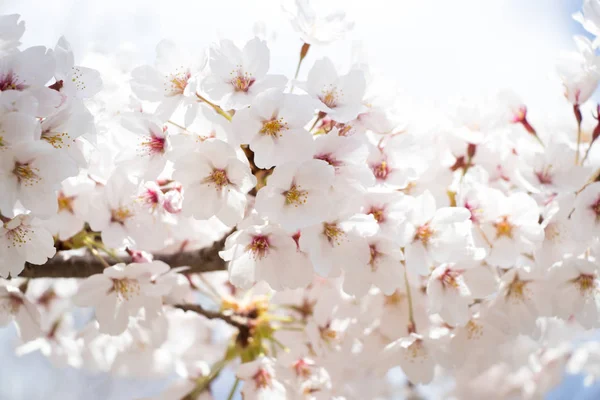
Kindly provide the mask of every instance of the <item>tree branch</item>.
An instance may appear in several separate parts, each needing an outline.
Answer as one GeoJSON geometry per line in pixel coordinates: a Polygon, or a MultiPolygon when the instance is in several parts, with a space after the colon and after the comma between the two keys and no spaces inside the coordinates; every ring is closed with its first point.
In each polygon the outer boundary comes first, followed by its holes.
{"type": "Polygon", "coordinates": [[[232,326],[238,329],[240,332],[247,331],[249,328],[247,321],[244,321],[245,318],[239,317],[235,315],[229,315],[214,311],[207,310],[199,305],[195,304],[177,304],[172,306],[185,311],[190,311],[195,312],[204,316],[209,319],[220,319],[232,326]]]}
{"type": "MultiPolygon", "coordinates": [[[[83,278],[102,273],[105,267],[101,262],[89,254],[67,258],[62,252],[59,252],[44,265],[34,265],[27,263],[24,269],[19,276],[26,278],[83,278]]],[[[185,273],[196,273],[222,270],[226,269],[226,263],[219,257],[218,252],[223,249],[227,234],[221,240],[214,242],[212,246],[198,250],[171,254],[154,254],[154,260],[159,260],[164,262],[172,268],[186,266],[190,267],[185,273]]],[[[125,264],[132,262],[131,256],[125,255],[121,258],[125,264]]],[[[112,258],[105,258],[106,261],[110,262],[112,258]]]]}

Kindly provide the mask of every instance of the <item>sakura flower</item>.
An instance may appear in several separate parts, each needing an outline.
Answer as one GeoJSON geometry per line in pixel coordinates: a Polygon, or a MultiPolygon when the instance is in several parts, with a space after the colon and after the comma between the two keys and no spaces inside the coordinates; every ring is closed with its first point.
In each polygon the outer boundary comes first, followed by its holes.
{"type": "Polygon", "coordinates": [[[202,89],[225,109],[239,109],[249,105],[256,95],[270,88],[283,88],[288,80],[282,75],[268,75],[270,52],[264,41],[254,38],[247,43],[241,51],[230,40],[222,40],[217,47],[211,48],[209,55],[209,63],[210,72],[202,82],[202,89]]]}
{"type": "Polygon", "coordinates": [[[81,66],[75,65],[74,56],[70,45],[64,37],[60,37],[56,45],[53,54],[56,61],[56,67],[55,78],[58,84],[60,93],[70,98],[80,98],[78,99],[90,98],[99,92],[102,86],[102,81],[100,77],[100,73],[96,70],[81,66]]]}
{"type": "Polygon", "coordinates": [[[248,165],[238,159],[232,147],[220,140],[207,140],[198,147],[196,152],[189,153],[179,158],[174,165],[175,170],[173,177],[182,183],[184,188],[183,213],[201,219],[207,219],[216,215],[225,225],[233,226],[243,218],[247,200],[246,193],[256,185],[256,179],[251,173],[248,165]]]}
{"type": "Polygon", "coordinates": [[[35,46],[22,51],[16,51],[4,56],[0,68],[0,91],[3,93],[9,91],[26,91],[37,99],[38,103],[38,116],[46,116],[52,113],[60,104],[60,95],[55,91],[44,86],[52,77],[55,67],[55,62],[52,56],[45,47],[39,46],[35,46]]]}
{"type": "Polygon", "coordinates": [[[250,226],[229,236],[226,241],[224,250],[218,254],[229,263],[228,269],[230,282],[237,287],[245,289],[250,287],[254,282],[265,281],[275,290],[280,290],[284,288],[295,288],[304,287],[312,280],[312,268],[308,259],[298,248],[294,238],[276,225],[269,224],[262,226],[250,226]]]}
{"type": "Polygon", "coordinates": [[[516,193],[507,197],[499,191],[494,190],[491,194],[490,201],[486,208],[486,223],[482,225],[482,230],[491,248],[486,260],[491,264],[503,267],[512,267],[520,254],[527,252],[534,252],[544,238],[544,232],[539,222],[539,215],[538,206],[532,198],[524,193],[516,193]]]}
{"type": "Polygon", "coordinates": [[[58,208],[57,214],[44,221],[44,225],[52,234],[57,236],[61,240],[67,240],[83,229],[88,211],[89,207],[89,203],[95,186],[94,182],[84,176],[67,178],[62,184],[57,196],[58,208]]]}
{"type": "Polygon", "coordinates": [[[122,122],[124,127],[135,135],[131,146],[126,147],[117,158],[117,162],[121,164],[125,168],[131,169],[131,171],[139,176],[151,179],[157,178],[164,168],[167,162],[166,154],[170,149],[170,136],[167,127],[159,125],[157,121],[151,119],[141,118],[124,118],[122,122]]]}
{"type": "Polygon", "coordinates": [[[414,153],[418,148],[414,138],[408,135],[400,135],[387,143],[384,147],[371,145],[367,163],[377,183],[385,188],[400,189],[405,188],[418,177],[418,173],[421,168],[414,153]]]}
{"type": "Polygon", "coordinates": [[[13,278],[18,276],[24,268],[25,261],[39,265],[43,264],[57,252],[54,246],[54,241],[51,234],[41,225],[40,221],[28,214],[20,214],[13,218],[7,220],[1,219],[4,223],[0,227],[0,277],[8,278],[9,274],[13,278]]]}
{"type": "Polygon", "coordinates": [[[188,106],[185,117],[186,125],[190,125],[195,117],[198,107],[195,95],[196,87],[194,76],[203,66],[205,62],[203,56],[191,57],[171,41],[163,40],[156,46],[156,60],[154,66],[145,65],[135,68],[131,73],[132,77],[131,86],[133,91],[140,99],[159,103],[156,112],[157,119],[168,120],[180,105],[188,106]]]}
{"type": "Polygon", "coordinates": [[[391,295],[398,289],[403,282],[404,267],[401,263],[404,257],[399,247],[392,240],[375,236],[367,239],[367,243],[369,247],[370,257],[368,263],[362,265],[357,269],[355,263],[348,263],[344,265],[345,272],[343,287],[346,293],[359,297],[363,296],[368,292],[372,285],[380,289],[384,295],[391,295]]]}
{"type": "Polygon", "coordinates": [[[112,335],[122,334],[127,328],[129,321],[129,317],[135,317],[142,308],[146,311],[146,318],[151,318],[162,305],[161,297],[170,291],[170,286],[153,282],[153,278],[168,271],[170,266],[160,261],[154,261],[150,263],[139,264],[135,263],[127,265],[120,263],[104,269],[103,273],[91,276],[81,283],[78,291],[73,300],[76,305],[82,307],[93,307],[100,327],[100,331],[112,335]]]}
{"type": "Polygon", "coordinates": [[[475,257],[475,250],[472,244],[471,231],[470,213],[467,209],[459,207],[444,207],[437,210],[435,200],[431,192],[427,192],[414,199],[411,212],[407,218],[401,240],[406,244],[405,251],[406,265],[410,272],[427,275],[430,268],[437,262],[453,262],[475,257]]]}
{"type": "Polygon", "coordinates": [[[377,223],[379,228],[378,234],[389,238],[396,239],[402,234],[402,225],[410,211],[412,197],[405,196],[399,192],[393,192],[373,191],[366,194],[364,197],[363,213],[372,215],[377,223]]]}
{"type": "MultiPolygon", "coordinates": [[[[38,132],[39,128],[35,117],[23,112],[14,111],[0,114],[0,153],[10,149],[14,146],[22,142],[32,141],[38,132]]],[[[9,96],[4,96],[5,98],[9,96]]]]}
{"type": "Polygon", "coordinates": [[[93,230],[101,232],[102,242],[110,248],[117,248],[127,245],[133,244],[132,234],[143,231],[136,217],[139,213],[139,209],[136,203],[135,195],[137,191],[137,186],[123,171],[116,171],[108,181],[106,185],[97,191],[93,196],[93,200],[89,206],[87,220],[93,230]]]}
{"type": "MultiPolygon", "coordinates": [[[[371,256],[369,245],[365,236],[374,234],[376,229],[373,218],[369,216],[357,214],[353,216],[342,216],[332,219],[304,228],[300,232],[299,245],[302,250],[309,254],[316,272],[325,277],[339,275],[342,269],[346,269],[348,273],[362,279],[362,273],[366,268],[371,256]]],[[[386,261],[384,256],[379,261],[386,261]]]]}
{"type": "MultiPolygon", "coordinates": [[[[582,24],[583,28],[597,37],[600,36],[600,4],[595,0],[584,0],[581,11],[573,15],[574,19],[582,24]]],[[[593,42],[596,48],[598,44],[597,39],[593,42]]]]}
{"type": "Polygon", "coordinates": [[[355,199],[364,194],[364,191],[375,183],[375,179],[366,163],[368,152],[368,147],[357,137],[345,137],[336,135],[339,131],[335,128],[326,135],[322,135],[315,140],[315,150],[313,158],[325,161],[335,169],[335,176],[332,196],[339,197],[342,202],[349,202],[349,200],[355,199]]]}
{"type": "Polygon", "coordinates": [[[295,30],[299,33],[302,40],[309,45],[322,45],[330,43],[343,38],[347,32],[353,28],[353,22],[347,21],[345,13],[341,11],[334,12],[326,15],[318,15],[316,11],[321,9],[324,4],[318,4],[318,8],[308,0],[291,0],[284,3],[283,8],[290,18],[291,23],[295,30]]]}
{"type": "Polygon", "coordinates": [[[547,314],[550,311],[546,301],[547,295],[543,283],[538,274],[532,272],[530,268],[514,268],[507,271],[501,278],[498,294],[493,301],[494,306],[505,318],[506,322],[506,326],[511,333],[516,334],[529,334],[534,330],[536,321],[538,316],[547,314]]]}
{"type": "Polygon", "coordinates": [[[14,319],[21,339],[25,342],[33,340],[42,334],[40,326],[40,312],[32,302],[16,287],[3,284],[0,288],[0,326],[5,326],[14,319]]]}
{"type": "Polygon", "coordinates": [[[283,228],[291,232],[318,223],[325,219],[329,212],[330,203],[327,195],[334,178],[334,168],[323,161],[313,159],[302,163],[292,162],[278,166],[268,180],[267,186],[258,191],[255,207],[259,214],[267,217],[274,222],[280,223],[283,228]]]}
{"type": "Polygon", "coordinates": [[[288,398],[285,387],[282,383],[278,381],[275,373],[274,362],[272,359],[262,356],[255,360],[247,363],[242,364],[238,367],[236,376],[244,382],[242,393],[243,398],[248,400],[261,399],[265,399],[284,400],[288,398]]]}
{"type": "Polygon", "coordinates": [[[5,15],[0,16],[0,53],[7,53],[16,49],[20,44],[20,39],[25,31],[25,21],[19,21],[21,15],[15,14],[5,15]]]}
{"type": "Polygon", "coordinates": [[[560,261],[566,256],[573,255],[577,255],[583,252],[586,243],[575,239],[577,227],[569,218],[576,195],[572,193],[560,195],[547,204],[542,213],[543,220],[541,225],[544,230],[544,240],[534,254],[536,260],[541,267],[545,269],[560,261]]]}
{"type": "Polygon", "coordinates": [[[363,111],[364,107],[362,103],[366,88],[366,82],[364,74],[361,70],[355,69],[343,76],[339,76],[335,69],[331,60],[326,57],[316,62],[309,72],[307,80],[305,84],[305,90],[312,96],[319,101],[316,103],[318,108],[334,120],[338,122],[347,122],[354,119],[363,111]]]}
{"type": "Polygon", "coordinates": [[[402,369],[409,381],[415,384],[425,384],[433,380],[435,363],[432,358],[430,345],[427,338],[412,332],[409,337],[403,338],[393,342],[385,347],[383,357],[387,360],[388,358],[392,362],[399,362],[402,369]]]}
{"type": "Polygon", "coordinates": [[[556,314],[564,319],[568,319],[572,317],[588,330],[598,326],[598,299],[599,294],[598,267],[597,263],[582,259],[570,259],[563,262],[563,264],[552,268],[550,272],[551,276],[550,280],[554,288],[554,305],[556,314]]]}
{"type": "Polygon", "coordinates": [[[0,190],[3,194],[0,199],[0,212],[8,215],[12,213],[12,208],[17,200],[34,213],[41,216],[50,216],[57,212],[56,194],[62,180],[66,178],[77,174],[76,166],[70,158],[64,157],[54,152],[52,147],[42,142],[37,141],[33,143],[22,143],[0,156],[0,190]]]}
{"type": "Polygon", "coordinates": [[[570,53],[564,55],[558,66],[558,72],[565,89],[565,96],[570,103],[577,106],[586,102],[594,92],[597,87],[600,80],[600,58],[596,56],[595,51],[590,40],[583,36],[576,36],[575,39],[578,51],[570,53]]]}
{"type": "Polygon", "coordinates": [[[571,215],[571,220],[576,228],[575,231],[576,238],[589,242],[592,237],[597,236],[600,232],[600,182],[595,182],[585,187],[577,196],[574,203],[574,209],[571,215]]]}
{"type": "Polygon", "coordinates": [[[305,161],[311,157],[313,146],[313,141],[311,136],[304,128],[314,114],[314,105],[309,97],[290,94],[284,94],[278,89],[270,89],[258,95],[253,101],[251,107],[238,110],[233,118],[230,129],[234,143],[240,143],[249,144],[250,148],[254,153],[254,162],[257,167],[267,169],[289,161],[305,161]]]}

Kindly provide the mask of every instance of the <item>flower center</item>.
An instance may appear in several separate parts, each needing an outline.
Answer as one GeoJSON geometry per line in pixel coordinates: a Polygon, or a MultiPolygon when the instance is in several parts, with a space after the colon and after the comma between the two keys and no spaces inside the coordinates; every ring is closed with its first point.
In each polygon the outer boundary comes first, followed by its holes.
{"type": "Polygon", "coordinates": [[[26,225],[20,224],[18,226],[11,228],[10,223],[16,220],[12,220],[3,225],[6,230],[7,228],[6,237],[9,242],[8,248],[18,248],[22,247],[31,241],[31,231],[26,225]]]}
{"type": "Polygon", "coordinates": [[[126,278],[124,279],[117,279],[113,280],[113,288],[118,294],[119,298],[126,301],[131,299],[131,298],[140,294],[140,286],[138,281],[136,280],[126,278]]]}
{"type": "Polygon", "coordinates": [[[152,155],[162,154],[165,152],[165,148],[166,138],[164,137],[160,137],[156,135],[152,132],[150,132],[150,136],[147,136],[142,139],[141,146],[141,154],[152,155]]]}
{"type": "Polygon", "coordinates": [[[0,92],[4,91],[13,90],[18,90],[20,91],[25,89],[26,85],[22,82],[19,81],[19,77],[11,71],[4,75],[0,75],[0,92]]]}
{"type": "Polygon", "coordinates": [[[271,382],[272,378],[270,373],[265,369],[261,367],[253,377],[253,379],[255,383],[257,388],[263,389],[271,386],[271,382]]]}
{"type": "Polygon", "coordinates": [[[510,284],[507,291],[506,296],[507,298],[516,302],[523,302],[528,294],[528,290],[527,285],[530,281],[520,280],[517,274],[514,279],[510,284]]]}
{"type": "Polygon", "coordinates": [[[573,282],[575,283],[579,290],[582,296],[586,296],[591,294],[596,287],[595,276],[590,274],[582,274],[575,278],[573,282]]]}
{"type": "Polygon", "coordinates": [[[439,278],[443,285],[446,287],[458,288],[459,284],[457,279],[460,275],[455,271],[448,269],[439,278]]]}
{"type": "Polygon", "coordinates": [[[323,223],[323,233],[331,245],[340,245],[345,236],[345,232],[334,223],[323,223]]]}
{"type": "Polygon", "coordinates": [[[385,300],[384,301],[385,305],[390,306],[394,306],[398,305],[402,303],[405,297],[405,295],[399,291],[397,290],[392,294],[388,296],[385,296],[385,300]]]}
{"type": "Polygon", "coordinates": [[[310,365],[310,364],[302,358],[298,360],[293,364],[293,368],[297,376],[307,379],[311,376],[310,365]]]}
{"type": "Polygon", "coordinates": [[[548,224],[544,230],[545,232],[545,238],[553,242],[560,238],[561,234],[561,229],[560,231],[559,223],[555,222],[552,222],[548,224]]]}
{"type": "Polygon", "coordinates": [[[312,158],[327,162],[327,163],[335,168],[339,167],[340,166],[344,164],[340,161],[335,159],[332,153],[323,153],[321,154],[316,155],[312,158]]]}
{"type": "Polygon", "coordinates": [[[235,70],[230,73],[232,76],[230,83],[234,88],[235,92],[247,92],[253,84],[254,84],[255,80],[250,74],[242,72],[241,69],[235,70]]]}
{"type": "Polygon", "coordinates": [[[375,244],[372,244],[369,246],[370,250],[370,257],[369,264],[372,272],[376,272],[378,268],[377,261],[378,263],[378,259],[381,255],[381,254],[377,249],[375,244]]]}
{"type": "Polygon", "coordinates": [[[133,214],[132,210],[128,207],[124,206],[115,209],[111,209],[111,222],[115,222],[118,223],[122,225],[125,223],[127,219],[132,218],[133,214]]]}
{"type": "Polygon", "coordinates": [[[483,333],[483,327],[472,320],[470,320],[465,327],[467,331],[467,338],[470,339],[477,339],[481,337],[483,333]]]}
{"type": "Polygon", "coordinates": [[[19,183],[26,186],[32,186],[38,183],[43,179],[38,175],[39,170],[26,163],[22,163],[16,162],[12,173],[16,176],[19,183]]]}
{"type": "Polygon", "coordinates": [[[368,214],[372,215],[377,222],[378,223],[383,223],[385,220],[385,213],[383,208],[373,207],[371,207],[371,208],[367,214],[368,214]]]}
{"type": "Polygon", "coordinates": [[[41,138],[57,149],[62,149],[65,144],[67,148],[70,147],[70,143],[68,142],[71,138],[67,132],[58,132],[46,131],[42,133],[41,138]]]}
{"type": "Polygon", "coordinates": [[[429,242],[434,233],[434,230],[428,225],[430,224],[425,224],[423,225],[418,227],[416,231],[414,240],[418,240],[422,242],[424,244],[422,245],[427,245],[429,242]]]}
{"type": "Polygon", "coordinates": [[[323,89],[321,94],[319,98],[326,106],[330,108],[334,108],[337,106],[339,97],[343,96],[343,92],[338,90],[338,89],[330,84],[323,89]]]}
{"type": "Polygon", "coordinates": [[[541,171],[536,171],[535,174],[540,184],[548,185],[553,183],[553,178],[551,174],[551,166],[548,166],[541,171]]]}
{"type": "Polygon", "coordinates": [[[226,170],[220,169],[213,169],[213,172],[207,177],[202,181],[209,185],[214,184],[218,191],[231,183],[228,178],[226,170]]]}
{"type": "Polygon", "coordinates": [[[425,358],[427,355],[425,348],[421,339],[416,339],[407,349],[407,356],[413,361],[420,358],[425,358]]]}
{"type": "Polygon", "coordinates": [[[263,258],[267,255],[270,246],[268,236],[262,235],[253,236],[251,243],[247,247],[247,251],[251,252],[254,258],[259,260],[263,258]]]}
{"type": "Polygon", "coordinates": [[[374,164],[371,167],[372,170],[375,177],[379,180],[385,180],[390,171],[390,169],[386,161],[382,160],[380,163],[374,164]]]}
{"type": "Polygon", "coordinates": [[[496,228],[496,239],[503,237],[512,238],[513,236],[513,230],[514,226],[509,222],[508,217],[509,216],[503,216],[499,222],[494,223],[494,227],[496,228]]]}
{"type": "MultiPolygon", "coordinates": [[[[165,84],[165,95],[170,97],[183,94],[186,87],[191,76],[191,73],[188,71],[180,71],[174,73],[167,77],[165,84]]],[[[179,67],[182,69],[184,67],[179,67]]]]}
{"type": "Polygon", "coordinates": [[[281,131],[289,129],[287,123],[281,118],[278,119],[272,119],[267,121],[263,121],[263,125],[259,132],[262,135],[267,135],[273,137],[282,137],[281,131]]]}
{"type": "Polygon", "coordinates": [[[308,195],[308,192],[300,189],[300,186],[293,184],[288,191],[282,192],[285,197],[285,205],[293,205],[297,207],[306,203],[308,195]]]}
{"type": "Polygon", "coordinates": [[[72,214],[74,213],[73,206],[73,202],[75,198],[74,196],[66,196],[63,192],[59,192],[57,197],[59,213],[61,211],[66,211],[72,214]]]}
{"type": "Polygon", "coordinates": [[[23,300],[17,296],[13,294],[9,293],[8,297],[0,300],[0,310],[5,312],[11,315],[16,315],[19,311],[20,308],[23,304],[23,300]]]}
{"type": "Polygon", "coordinates": [[[598,198],[594,204],[590,207],[592,210],[596,215],[596,222],[600,222],[600,197],[598,197],[598,198]]]}

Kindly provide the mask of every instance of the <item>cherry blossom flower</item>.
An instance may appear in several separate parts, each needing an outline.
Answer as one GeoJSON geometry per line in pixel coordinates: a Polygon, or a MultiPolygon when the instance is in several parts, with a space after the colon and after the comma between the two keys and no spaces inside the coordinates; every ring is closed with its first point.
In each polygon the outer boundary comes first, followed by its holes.
{"type": "Polygon", "coordinates": [[[318,101],[316,104],[319,109],[337,122],[347,122],[357,117],[364,109],[362,102],[366,87],[364,72],[357,69],[352,70],[347,74],[343,76],[339,76],[331,60],[327,58],[316,61],[308,75],[307,81],[304,86],[306,91],[318,101]]]}
{"type": "Polygon", "coordinates": [[[516,261],[519,255],[526,252],[533,252],[544,238],[544,232],[539,222],[539,213],[537,205],[531,197],[524,193],[517,193],[507,196],[498,191],[491,192],[492,198],[486,208],[486,223],[481,226],[485,236],[492,246],[486,259],[491,264],[503,267],[511,267],[516,261]]]}
{"type": "Polygon", "coordinates": [[[0,16],[0,38],[0,52],[5,53],[15,50],[20,44],[20,39],[25,31],[25,21],[19,21],[20,17],[17,13],[11,15],[4,15],[0,16]]]}
{"type": "Polygon", "coordinates": [[[230,129],[233,142],[248,144],[254,153],[254,162],[257,167],[265,169],[280,165],[289,161],[304,161],[310,158],[313,150],[313,141],[311,135],[303,128],[313,116],[315,107],[311,99],[307,96],[303,96],[283,93],[278,89],[270,89],[258,95],[253,101],[251,107],[238,110],[233,118],[230,129]]]}
{"type": "Polygon", "coordinates": [[[330,204],[327,195],[334,178],[334,168],[324,161],[312,159],[302,163],[292,162],[279,166],[270,177],[266,186],[257,193],[255,207],[258,213],[267,217],[274,222],[280,223],[283,228],[291,232],[295,231],[322,221],[328,215],[330,204]]]}
{"type": "Polygon", "coordinates": [[[30,210],[41,216],[50,216],[57,212],[56,194],[62,180],[70,176],[74,176],[78,173],[76,167],[71,159],[63,157],[53,151],[52,147],[40,141],[32,143],[23,143],[12,148],[9,152],[5,152],[0,159],[0,190],[3,194],[0,200],[0,211],[6,214],[11,214],[15,202],[19,201],[30,210]]]}
{"type": "Polygon", "coordinates": [[[184,185],[183,205],[182,210],[184,214],[193,216],[200,219],[207,219],[216,215],[225,225],[233,226],[243,218],[247,200],[246,193],[257,184],[247,165],[238,159],[232,147],[220,140],[207,140],[193,152],[179,158],[174,165],[175,171],[173,176],[184,185]]]}
{"type": "Polygon", "coordinates": [[[405,252],[407,268],[414,273],[425,275],[429,274],[429,269],[434,266],[434,262],[454,262],[466,259],[470,257],[475,257],[475,249],[471,242],[471,230],[470,213],[467,209],[459,207],[445,207],[437,209],[433,195],[428,191],[420,196],[415,198],[405,224],[401,242],[406,243],[405,252]]]}
{"type": "Polygon", "coordinates": [[[286,390],[285,386],[277,380],[274,367],[274,362],[270,358],[264,357],[260,357],[253,361],[240,365],[237,370],[237,377],[245,383],[242,389],[242,396],[246,399],[252,400],[255,399],[287,399],[286,390]]]}
{"type": "Polygon", "coordinates": [[[40,265],[45,263],[47,259],[53,257],[56,252],[52,235],[41,225],[41,221],[28,214],[21,214],[4,222],[0,227],[0,277],[17,277],[24,268],[25,262],[40,265]]]}
{"type": "MultiPolygon", "coordinates": [[[[314,4],[310,4],[309,0],[291,0],[283,4],[284,11],[288,14],[293,27],[300,35],[303,41],[311,45],[321,45],[330,43],[337,40],[342,39],[345,34],[352,29],[354,24],[346,20],[346,16],[344,12],[340,11],[325,15],[318,15],[315,9],[314,4]]],[[[319,3],[319,9],[323,6],[319,3]]]]}
{"type": "Polygon", "coordinates": [[[146,313],[146,318],[151,318],[162,305],[161,295],[167,294],[171,287],[153,282],[153,278],[168,271],[170,267],[161,261],[154,261],[150,263],[139,264],[135,263],[127,265],[120,263],[105,269],[103,273],[90,276],[80,286],[78,292],[73,299],[76,305],[83,307],[94,307],[96,318],[99,323],[100,331],[112,335],[118,335],[126,330],[129,322],[129,317],[136,317],[139,311],[144,309],[146,313]]]}
{"type": "Polygon", "coordinates": [[[241,51],[230,40],[222,40],[217,47],[211,48],[208,63],[211,72],[202,80],[202,89],[225,109],[239,109],[249,105],[257,94],[271,88],[283,88],[288,80],[282,75],[268,75],[270,52],[264,41],[254,38],[247,43],[241,51]]]}
{"type": "Polygon", "coordinates": [[[579,193],[574,202],[574,209],[571,215],[571,220],[577,229],[574,231],[577,239],[589,241],[591,237],[597,235],[600,231],[600,183],[596,182],[589,185],[579,193]]]}
{"type": "Polygon", "coordinates": [[[19,335],[24,342],[30,341],[40,336],[42,332],[40,328],[40,312],[32,302],[16,287],[7,285],[0,285],[0,326],[6,326],[10,321],[14,320],[18,329],[19,335]]]}
{"type": "Polygon", "coordinates": [[[229,236],[225,244],[225,248],[219,254],[225,261],[229,261],[229,279],[232,284],[243,289],[248,288],[254,283],[260,281],[265,281],[274,289],[305,287],[312,278],[312,270],[308,258],[299,250],[294,238],[276,225],[268,224],[263,226],[250,226],[229,236]]]}
{"type": "Polygon", "coordinates": [[[552,268],[550,280],[555,288],[554,305],[556,314],[565,319],[574,318],[587,329],[598,327],[598,296],[599,294],[598,267],[597,263],[582,259],[569,259],[559,266],[552,268]]]}
{"type": "Polygon", "coordinates": [[[193,77],[204,66],[205,60],[202,55],[193,57],[181,49],[174,43],[168,40],[163,40],[156,46],[156,58],[154,66],[145,65],[135,68],[131,73],[132,78],[131,85],[132,90],[140,99],[159,103],[156,112],[157,119],[168,120],[180,105],[187,106],[187,111],[185,117],[186,125],[190,125],[195,117],[198,108],[197,101],[195,97],[196,83],[193,77]]]}
{"type": "Polygon", "coordinates": [[[591,96],[597,87],[600,80],[600,58],[596,56],[591,41],[585,37],[576,35],[575,40],[579,51],[564,55],[558,67],[558,72],[565,89],[565,96],[572,105],[579,105],[585,103],[591,96]]]}

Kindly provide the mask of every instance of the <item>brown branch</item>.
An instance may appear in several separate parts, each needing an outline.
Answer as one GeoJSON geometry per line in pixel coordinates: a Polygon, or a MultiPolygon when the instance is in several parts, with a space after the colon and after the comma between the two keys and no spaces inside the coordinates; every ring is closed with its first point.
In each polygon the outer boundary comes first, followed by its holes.
{"type": "MultiPolygon", "coordinates": [[[[101,262],[90,254],[68,258],[60,251],[44,265],[34,265],[27,263],[24,269],[19,276],[26,278],[84,278],[95,274],[99,274],[103,272],[104,266],[101,262]]],[[[226,269],[226,263],[219,257],[218,252],[223,249],[227,234],[221,240],[214,242],[212,246],[198,250],[186,252],[181,252],[173,254],[154,254],[154,260],[159,260],[164,262],[172,268],[186,266],[190,267],[185,273],[196,273],[222,270],[226,269]]],[[[131,256],[125,255],[121,258],[124,263],[131,263],[131,256]]],[[[107,257],[105,260],[114,263],[111,258],[107,257]]]]}
{"type": "Polygon", "coordinates": [[[232,326],[236,328],[241,332],[249,330],[248,321],[245,321],[245,318],[234,315],[229,315],[214,311],[207,310],[199,305],[195,304],[177,304],[172,306],[185,311],[190,311],[195,312],[204,316],[209,319],[220,319],[232,326]]]}

